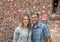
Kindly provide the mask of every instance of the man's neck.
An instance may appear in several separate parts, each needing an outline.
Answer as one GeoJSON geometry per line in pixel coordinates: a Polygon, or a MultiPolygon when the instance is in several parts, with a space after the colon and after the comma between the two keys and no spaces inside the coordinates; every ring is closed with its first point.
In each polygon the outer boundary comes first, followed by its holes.
{"type": "Polygon", "coordinates": [[[35,26],[39,23],[38,22],[34,24],[35,26]]]}

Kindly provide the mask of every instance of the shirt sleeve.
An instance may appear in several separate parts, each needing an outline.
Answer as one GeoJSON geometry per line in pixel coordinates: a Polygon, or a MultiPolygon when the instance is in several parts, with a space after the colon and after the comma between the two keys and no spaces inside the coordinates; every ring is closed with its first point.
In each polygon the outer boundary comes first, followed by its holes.
{"type": "Polygon", "coordinates": [[[19,30],[15,29],[13,38],[13,42],[17,42],[18,38],[19,34],[18,36],[18,31],[19,30]]]}
{"type": "Polygon", "coordinates": [[[43,30],[45,37],[51,36],[50,35],[50,31],[48,27],[49,26],[44,25],[43,27],[44,29],[43,30]]]}

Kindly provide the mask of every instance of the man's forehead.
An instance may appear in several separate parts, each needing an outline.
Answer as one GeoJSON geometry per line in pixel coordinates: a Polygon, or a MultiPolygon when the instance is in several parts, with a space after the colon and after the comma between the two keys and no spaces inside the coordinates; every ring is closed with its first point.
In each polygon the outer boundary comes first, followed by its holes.
{"type": "Polygon", "coordinates": [[[37,15],[35,14],[33,14],[32,17],[37,17],[37,15]]]}

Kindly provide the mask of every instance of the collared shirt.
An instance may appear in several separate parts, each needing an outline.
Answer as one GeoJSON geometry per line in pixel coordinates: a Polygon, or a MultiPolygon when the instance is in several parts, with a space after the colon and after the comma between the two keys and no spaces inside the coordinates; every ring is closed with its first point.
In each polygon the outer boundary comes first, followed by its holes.
{"type": "Polygon", "coordinates": [[[32,42],[47,42],[47,41],[46,37],[50,36],[50,32],[47,26],[44,24],[40,22],[38,22],[37,26],[32,25],[32,37],[31,35],[32,42]]]}

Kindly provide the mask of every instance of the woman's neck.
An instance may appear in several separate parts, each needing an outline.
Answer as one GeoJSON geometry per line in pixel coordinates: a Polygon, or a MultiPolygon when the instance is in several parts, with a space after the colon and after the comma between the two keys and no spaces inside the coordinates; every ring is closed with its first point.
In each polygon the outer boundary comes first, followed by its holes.
{"type": "Polygon", "coordinates": [[[24,27],[25,28],[27,28],[26,24],[24,27]]]}

